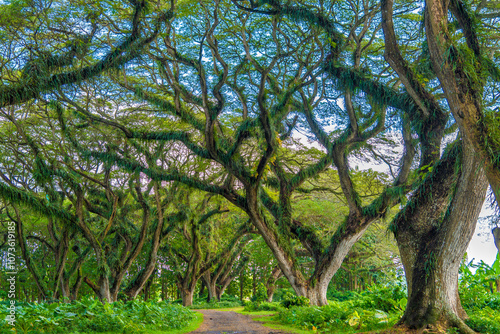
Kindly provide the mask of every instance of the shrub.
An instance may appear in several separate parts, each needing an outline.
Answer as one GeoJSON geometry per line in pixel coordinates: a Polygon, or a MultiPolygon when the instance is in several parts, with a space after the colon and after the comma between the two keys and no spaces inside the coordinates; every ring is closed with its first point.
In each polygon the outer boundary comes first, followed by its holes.
{"type": "Polygon", "coordinates": [[[267,300],[267,292],[266,288],[263,283],[261,283],[257,285],[256,291],[254,296],[252,296],[251,301],[254,302],[258,302],[256,303],[262,302],[267,300]]]}
{"type": "Polygon", "coordinates": [[[245,306],[244,310],[248,312],[261,311],[282,311],[283,309],[282,305],[280,303],[276,302],[260,302],[262,303],[254,302],[247,302],[245,306]]]}
{"type": "Polygon", "coordinates": [[[305,306],[309,305],[310,302],[308,298],[301,296],[297,296],[289,292],[283,296],[283,300],[281,301],[281,305],[286,308],[289,308],[295,306],[305,306]]]}
{"type": "Polygon", "coordinates": [[[16,307],[16,331],[13,331],[4,319],[7,312],[7,307],[5,303],[0,304],[0,333],[85,333],[115,331],[126,334],[131,333],[144,333],[151,330],[162,330],[179,329],[188,325],[195,317],[194,313],[188,309],[178,305],[172,305],[165,302],[146,302],[137,300],[126,302],[117,302],[110,304],[102,304],[99,300],[87,299],[82,301],[76,301],[72,303],[57,303],[45,304],[19,303],[16,307]]]}
{"type": "Polygon", "coordinates": [[[315,328],[329,332],[347,331],[354,330],[381,329],[393,325],[400,317],[402,313],[394,313],[390,314],[379,310],[366,310],[359,308],[355,308],[353,301],[347,301],[341,302],[331,301],[329,305],[320,307],[315,306],[303,307],[296,307],[282,311],[277,316],[277,320],[285,324],[291,325],[310,330],[315,328]]]}
{"type": "Polygon", "coordinates": [[[229,295],[223,295],[220,302],[215,299],[209,302],[206,301],[206,298],[199,298],[193,299],[193,305],[189,306],[190,309],[209,309],[230,308],[242,306],[242,303],[237,297],[229,295]]]}
{"type": "Polygon", "coordinates": [[[469,309],[488,307],[495,310],[500,310],[500,293],[489,293],[483,288],[479,286],[470,286],[460,291],[460,297],[464,308],[469,309]]]}
{"type": "Polygon", "coordinates": [[[342,302],[347,301],[353,301],[353,307],[365,309],[378,310],[386,312],[390,312],[394,311],[398,312],[404,310],[407,301],[405,289],[401,286],[389,287],[378,285],[372,285],[367,290],[360,292],[349,291],[343,292],[329,292],[328,295],[330,300],[342,302]]]}
{"type": "Polygon", "coordinates": [[[288,293],[294,293],[294,290],[290,288],[280,288],[276,290],[273,296],[273,301],[277,301],[279,302],[283,300],[284,296],[288,293]]]}
{"type": "Polygon", "coordinates": [[[500,312],[487,307],[480,310],[476,310],[473,312],[469,312],[469,319],[465,321],[467,325],[477,332],[488,334],[500,334],[500,312]]]}

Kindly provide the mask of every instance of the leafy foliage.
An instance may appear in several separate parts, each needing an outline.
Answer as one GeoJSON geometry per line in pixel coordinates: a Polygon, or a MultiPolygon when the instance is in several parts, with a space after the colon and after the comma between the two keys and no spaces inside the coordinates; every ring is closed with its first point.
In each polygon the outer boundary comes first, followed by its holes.
{"type": "Polygon", "coordinates": [[[287,293],[283,296],[283,300],[281,301],[281,305],[286,308],[288,309],[294,306],[304,306],[309,305],[309,299],[303,296],[298,296],[291,293],[287,293]]]}
{"type": "Polygon", "coordinates": [[[282,311],[283,307],[281,303],[279,302],[266,302],[264,301],[259,303],[257,302],[250,302],[246,304],[244,310],[247,311],[251,312],[258,311],[282,311]]]}
{"type": "MultiPolygon", "coordinates": [[[[292,308],[279,313],[276,317],[280,322],[306,329],[311,329],[316,328],[320,330],[325,330],[333,332],[342,331],[354,331],[385,328],[396,323],[402,313],[402,310],[394,310],[390,313],[370,307],[364,308],[354,300],[346,300],[342,302],[336,301],[329,301],[329,305],[320,307],[312,306],[304,306],[292,308]]],[[[378,297],[383,298],[383,296],[378,297]]]]}
{"type": "Polygon", "coordinates": [[[500,312],[495,311],[488,307],[481,310],[477,310],[472,314],[470,315],[470,319],[465,321],[470,328],[480,333],[496,334],[500,334],[500,312]]]}
{"type": "Polygon", "coordinates": [[[77,301],[70,304],[62,303],[43,304],[21,303],[16,306],[16,328],[12,330],[4,320],[7,313],[7,303],[3,302],[0,304],[2,321],[0,329],[1,333],[70,333],[74,334],[81,333],[110,332],[129,333],[145,333],[149,330],[165,330],[182,328],[188,325],[195,317],[194,313],[188,309],[178,305],[169,304],[165,302],[145,302],[137,299],[129,302],[118,302],[105,304],[93,299],[86,299],[81,301],[77,301]]]}
{"type": "MultiPolygon", "coordinates": [[[[193,304],[188,308],[193,309],[212,309],[229,308],[238,307],[242,306],[242,303],[237,297],[229,295],[225,295],[221,298],[221,302],[214,299],[208,303],[205,295],[199,298],[193,298],[193,304]]],[[[177,300],[173,303],[182,303],[182,300],[177,300]]]]}

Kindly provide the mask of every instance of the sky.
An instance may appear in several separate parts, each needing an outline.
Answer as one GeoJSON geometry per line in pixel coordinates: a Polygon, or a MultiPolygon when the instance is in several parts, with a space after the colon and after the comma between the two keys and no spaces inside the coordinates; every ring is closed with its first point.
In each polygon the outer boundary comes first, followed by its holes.
{"type": "MultiPolygon", "coordinates": [[[[482,260],[489,265],[492,265],[495,260],[497,254],[497,250],[494,244],[493,237],[489,228],[487,227],[485,222],[481,224],[481,219],[477,225],[474,235],[469,245],[467,252],[468,259],[470,262],[473,258],[475,264],[482,260]]],[[[486,201],[481,212],[480,217],[484,217],[492,214],[492,210],[488,206],[487,200],[486,201]]]]}

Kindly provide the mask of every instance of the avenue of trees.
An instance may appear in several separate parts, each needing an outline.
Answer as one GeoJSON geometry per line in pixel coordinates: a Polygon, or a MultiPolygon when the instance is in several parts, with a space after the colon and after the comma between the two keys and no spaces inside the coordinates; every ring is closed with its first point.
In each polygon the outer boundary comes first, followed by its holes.
{"type": "Polygon", "coordinates": [[[403,266],[409,295],[406,310],[398,326],[419,330],[430,325],[458,328],[461,333],[473,333],[463,320],[467,318],[458,294],[458,272],[490,185],[492,206],[498,210],[500,191],[500,5],[497,1],[461,0],[392,1],[228,0],[33,1],[17,0],[0,3],[0,186],[3,251],[7,252],[7,223],[15,222],[18,261],[39,300],[76,300],[81,291],[93,292],[103,303],[132,298],[148,292],[154,279],[161,277],[164,297],[171,285],[186,306],[191,304],[196,289],[206,289],[209,299],[220,299],[226,290],[243,295],[243,278],[258,274],[271,300],[277,281],[286,281],[297,295],[307,297],[312,305],[327,305],[328,285],[353,289],[377,279],[371,274],[395,266],[403,266]],[[389,247],[380,230],[391,232],[400,253],[389,247]],[[236,279],[242,285],[239,292],[234,291],[236,279]],[[380,173],[366,167],[382,166],[380,173]]]}

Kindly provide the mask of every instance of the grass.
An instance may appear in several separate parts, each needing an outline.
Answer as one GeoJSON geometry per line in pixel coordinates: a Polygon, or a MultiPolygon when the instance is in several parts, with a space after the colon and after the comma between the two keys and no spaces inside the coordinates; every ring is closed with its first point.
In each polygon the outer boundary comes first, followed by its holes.
{"type": "MultiPolygon", "coordinates": [[[[308,334],[312,332],[309,330],[304,330],[294,327],[287,325],[282,324],[274,320],[272,316],[264,316],[260,316],[252,317],[252,320],[256,321],[261,322],[263,326],[273,329],[278,330],[284,331],[292,333],[303,334],[308,334]]],[[[262,313],[266,312],[272,314],[273,315],[277,312],[267,311],[259,311],[261,312],[256,312],[252,313],[253,314],[262,313]]],[[[251,313],[247,312],[244,313],[247,314],[251,314],[251,313]]]]}
{"type": "Polygon", "coordinates": [[[243,306],[239,306],[235,307],[225,308],[216,309],[216,311],[233,311],[238,313],[242,313],[242,312],[244,308],[243,306]]]}
{"type": "Polygon", "coordinates": [[[183,334],[188,333],[197,329],[200,327],[204,319],[203,318],[203,314],[196,312],[196,317],[194,321],[188,326],[182,329],[167,331],[153,331],[147,333],[149,334],[183,334]]]}

